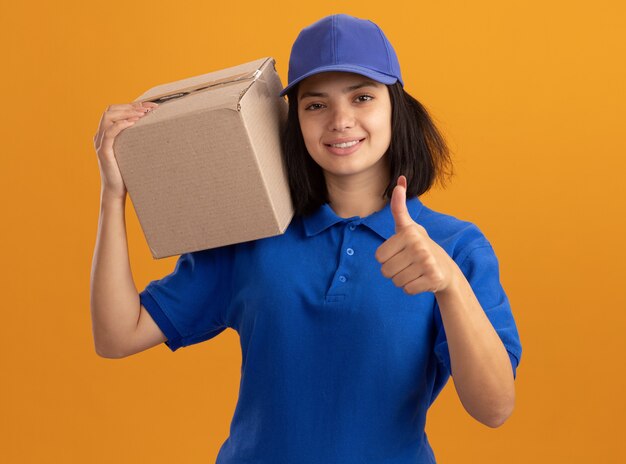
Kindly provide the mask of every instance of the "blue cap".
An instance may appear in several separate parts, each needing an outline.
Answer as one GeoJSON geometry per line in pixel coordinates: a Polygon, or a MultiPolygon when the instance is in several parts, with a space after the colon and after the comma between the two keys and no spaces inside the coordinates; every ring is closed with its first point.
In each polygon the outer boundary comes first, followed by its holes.
{"type": "Polygon", "coordinates": [[[373,21],[360,19],[344,14],[336,14],[321,19],[301,31],[292,47],[289,64],[288,85],[281,91],[280,96],[284,96],[295,84],[308,77],[322,72],[335,71],[351,72],[363,75],[383,84],[392,84],[398,81],[403,85],[399,64],[395,51],[381,29],[373,21]]]}

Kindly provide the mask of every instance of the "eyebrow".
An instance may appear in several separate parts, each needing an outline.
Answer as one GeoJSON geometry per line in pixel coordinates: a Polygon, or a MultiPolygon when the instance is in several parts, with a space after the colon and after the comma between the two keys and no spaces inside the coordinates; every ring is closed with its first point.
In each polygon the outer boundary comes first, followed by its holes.
{"type": "MultiPolygon", "coordinates": [[[[343,89],[343,93],[347,93],[364,87],[379,87],[379,84],[369,80],[368,81],[364,81],[352,86],[347,87],[343,89]]],[[[299,99],[301,100],[307,97],[326,97],[329,95],[326,93],[311,91],[309,91],[302,94],[299,99]]]]}

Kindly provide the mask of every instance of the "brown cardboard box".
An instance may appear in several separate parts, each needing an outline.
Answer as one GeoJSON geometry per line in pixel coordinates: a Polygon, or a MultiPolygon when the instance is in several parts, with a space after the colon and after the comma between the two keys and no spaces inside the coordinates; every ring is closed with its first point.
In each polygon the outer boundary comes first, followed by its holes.
{"type": "Polygon", "coordinates": [[[160,106],[117,135],[114,145],[114,152],[124,181],[153,257],[159,258],[277,235],[284,232],[292,219],[293,211],[286,175],[281,155],[280,132],[286,119],[287,101],[278,95],[283,86],[275,69],[275,59],[268,57],[237,66],[155,87],[138,97],[135,101],[156,101],[160,106]]]}

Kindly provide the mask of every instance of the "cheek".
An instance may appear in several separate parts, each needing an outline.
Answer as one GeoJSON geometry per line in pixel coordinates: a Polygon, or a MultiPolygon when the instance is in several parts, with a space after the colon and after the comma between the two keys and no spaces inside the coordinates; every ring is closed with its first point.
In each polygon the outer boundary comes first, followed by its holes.
{"type": "Polygon", "coordinates": [[[300,126],[304,141],[308,148],[312,144],[318,139],[318,135],[315,126],[305,119],[304,122],[301,118],[300,126]]]}
{"type": "Polygon", "coordinates": [[[391,139],[391,118],[380,117],[380,115],[369,120],[369,129],[377,135],[376,139],[382,144],[388,144],[391,139]]]}

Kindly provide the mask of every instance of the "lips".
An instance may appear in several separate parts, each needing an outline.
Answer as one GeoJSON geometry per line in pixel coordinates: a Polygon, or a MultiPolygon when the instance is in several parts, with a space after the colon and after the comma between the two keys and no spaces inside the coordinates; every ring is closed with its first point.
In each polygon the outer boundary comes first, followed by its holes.
{"type": "Polygon", "coordinates": [[[363,140],[363,138],[339,138],[341,139],[336,139],[329,141],[324,144],[327,146],[333,146],[337,148],[347,148],[354,145],[359,142],[363,140]]]}
{"type": "Polygon", "coordinates": [[[330,145],[336,148],[348,148],[358,143],[360,141],[356,140],[354,141],[346,142],[338,144],[332,144],[330,145]]]}
{"type": "Polygon", "coordinates": [[[346,138],[340,139],[333,140],[328,143],[325,143],[327,150],[335,155],[341,156],[348,155],[353,153],[359,149],[364,139],[346,138]]]}

